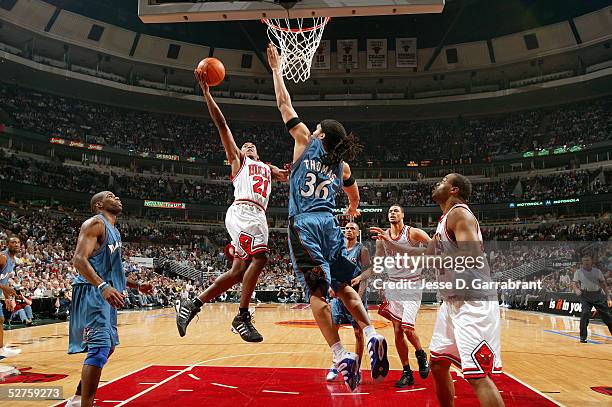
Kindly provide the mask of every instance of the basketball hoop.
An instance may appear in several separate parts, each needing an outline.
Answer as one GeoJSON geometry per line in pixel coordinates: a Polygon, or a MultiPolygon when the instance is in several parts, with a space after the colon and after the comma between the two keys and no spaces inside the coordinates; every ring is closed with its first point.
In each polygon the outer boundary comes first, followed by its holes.
{"type": "Polygon", "coordinates": [[[320,43],[325,26],[332,19],[329,17],[314,17],[310,19],[300,18],[295,19],[293,27],[289,18],[279,19],[262,19],[261,21],[268,26],[267,31],[268,37],[272,43],[276,46],[280,53],[280,71],[284,77],[297,83],[301,81],[306,81],[310,76],[310,71],[313,58],[316,51],[320,43]],[[311,24],[304,25],[305,20],[313,20],[311,24]]]}

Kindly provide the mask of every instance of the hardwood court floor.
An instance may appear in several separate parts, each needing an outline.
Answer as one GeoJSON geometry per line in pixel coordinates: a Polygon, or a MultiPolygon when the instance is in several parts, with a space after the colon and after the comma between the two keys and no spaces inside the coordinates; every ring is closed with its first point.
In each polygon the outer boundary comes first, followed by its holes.
{"type": "MultiPolygon", "coordinates": [[[[112,393],[115,403],[100,399],[98,405],[121,405],[121,401],[130,400],[129,405],[155,405],[154,392],[148,392],[143,385],[151,385],[180,376],[197,376],[212,375],[219,378],[213,385],[222,387],[222,392],[206,394],[211,400],[182,399],[181,405],[205,405],[218,399],[220,405],[240,385],[241,389],[267,376],[266,383],[282,384],[278,377],[312,377],[312,383],[298,391],[263,390],[266,397],[327,392],[338,397],[347,390],[339,383],[325,390],[323,378],[330,363],[331,355],[312,319],[310,310],[290,305],[260,304],[254,316],[256,326],[264,336],[264,342],[257,344],[246,343],[230,332],[229,326],[238,306],[234,304],[212,304],[205,308],[190,326],[186,337],[180,338],[176,332],[173,309],[121,313],[119,319],[120,344],[102,373],[102,384],[113,381],[106,386],[106,394],[112,393]],[[241,383],[234,386],[222,384],[233,378],[241,383]],[[140,393],[149,398],[139,403],[140,393]],[[239,366],[251,369],[230,369],[239,366]],[[114,380],[127,375],[127,379],[114,380]]],[[[612,387],[612,338],[604,326],[590,324],[592,343],[582,344],[578,342],[578,319],[502,309],[502,355],[504,371],[547,397],[567,406],[612,406],[612,397],[592,391],[591,386],[612,387]]],[[[28,372],[68,375],[64,379],[36,386],[53,385],[63,386],[66,398],[72,395],[79,378],[83,355],[67,355],[67,322],[5,332],[5,340],[22,348],[22,354],[4,362],[28,372]]],[[[417,405],[434,405],[430,382],[424,383],[417,376],[415,387],[399,395],[392,386],[391,378],[397,380],[398,372],[392,372],[384,387],[396,398],[403,395],[419,400],[418,391],[428,392],[427,400],[423,399],[417,405]]],[[[437,307],[422,307],[417,320],[417,331],[425,348],[430,343],[437,307]]],[[[389,340],[391,369],[402,369],[393,342],[393,328],[373,311],[369,312],[378,329],[389,340]]],[[[255,400],[253,394],[241,392],[242,399],[232,399],[233,405],[279,405],[282,399],[255,400]]],[[[376,392],[376,386],[368,383],[369,372],[364,370],[364,397],[382,397],[390,406],[393,399],[376,392]]],[[[342,328],[341,336],[348,349],[353,349],[354,340],[351,328],[342,328]]],[[[468,387],[460,391],[458,382],[458,405],[473,405],[474,400],[461,402],[462,397],[472,397],[468,387]]],[[[514,405],[521,404],[520,389],[506,390],[504,397],[515,397],[514,405]]],[[[15,406],[35,406],[52,405],[52,401],[17,402],[15,406]]],[[[371,405],[368,400],[351,398],[351,405],[371,405]]],[[[367,370],[369,362],[366,356],[362,367],[367,370]]],[[[4,384],[0,386],[24,386],[28,384],[4,384]]],[[[534,405],[525,399],[521,405],[534,405]]],[[[194,392],[188,389],[178,389],[179,392],[194,392]]],[[[304,404],[293,402],[293,407],[304,404]]],[[[416,365],[413,354],[411,364],[416,365]]],[[[547,403],[543,396],[535,395],[547,403]]],[[[198,395],[199,389],[191,397],[198,395]]]]}

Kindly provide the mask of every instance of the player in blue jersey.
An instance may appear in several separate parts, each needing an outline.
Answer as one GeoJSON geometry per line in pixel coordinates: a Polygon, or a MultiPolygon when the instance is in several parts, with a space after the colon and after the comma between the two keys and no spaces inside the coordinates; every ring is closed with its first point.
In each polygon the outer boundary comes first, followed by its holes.
{"type": "MultiPolygon", "coordinates": [[[[357,277],[363,269],[367,269],[370,264],[369,250],[362,243],[358,241],[359,231],[359,226],[354,222],[348,222],[344,228],[344,235],[346,243],[347,257],[351,262],[357,265],[355,269],[353,277],[357,277]]],[[[350,313],[339,298],[335,297],[331,301],[332,320],[335,325],[337,330],[343,325],[350,324],[353,328],[356,341],[355,352],[361,361],[363,355],[364,343],[363,333],[356,321],[352,317],[350,313]]],[[[364,305],[367,311],[367,283],[358,285],[357,290],[364,305]]],[[[335,360],[329,370],[326,379],[328,381],[333,381],[339,374],[335,360]]]]}
{"type": "Polygon", "coordinates": [[[72,263],[80,274],[74,278],[69,328],[69,354],[87,352],[83,365],[81,376],[75,395],[67,402],[66,406],[92,406],[103,367],[119,342],[117,330],[117,309],[123,306],[124,298],[122,293],[126,286],[139,289],[142,293],[149,293],[153,290],[151,284],[141,284],[126,277],[122,264],[121,251],[122,243],[120,234],[115,226],[118,216],[122,210],[122,204],[119,198],[109,191],[96,193],[92,198],[90,204],[91,209],[96,215],[85,221],[81,226],[72,263]]]}
{"type": "Polygon", "coordinates": [[[0,329],[0,360],[9,357],[15,356],[21,352],[20,349],[4,346],[3,327],[4,320],[2,303],[4,302],[7,307],[8,311],[13,311],[13,301],[12,301],[16,294],[14,288],[10,286],[9,279],[14,272],[15,264],[15,257],[21,248],[21,240],[17,237],[11,237],[8,242],[7,250],[0,253],[0,289],[3,293],[4,301],[0,301],[0,325],[2,325],[2,329],[0,329]]]}
{"type": "Polygon", "coordinates": [[[305,295],[309,300],[314,317],[338,364],[338,368],[343,375],[346,385],[353,391],[359,383],[360,373],[359,359],[357,355],[346,350],[341,343],[338,333],[332,321],[330,306],[325,299],[329,286],[342,301],[365,334],[372,370],[372,378],[379,383],[388,373],[387,344],[384,338],[375,332],[359,295],[349,284],[357,266],[346,258],[346,250],[341,229],[332,212],[336,207],[335,196],[342,187],[350,200],[347,215],[358,217],[359,192],[347,161],[353,160],[362,148],[355,136],[347,133],[342,124],[334,120],[322,120],[312,134],[305,124],[301,122],[292,106],[290,96],[285,86],[280,68],[280,58],[274,45],[270,44],[267,51],[268,59],[273,75],[277,104],[287,128],[294,140],[293,161],[290,178],[289,211],[289,247],[294,270],[303,287],[305,295]]]}

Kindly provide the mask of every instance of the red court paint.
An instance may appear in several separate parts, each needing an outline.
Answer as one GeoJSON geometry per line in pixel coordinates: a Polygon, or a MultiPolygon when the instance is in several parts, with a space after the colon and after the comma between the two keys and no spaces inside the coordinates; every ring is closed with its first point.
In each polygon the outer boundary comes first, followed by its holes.
{"type": "MultiPolygon", "coordinates": [[[[324,380],[327,371],[323,369],[232,367],[196,367],[179,375],[158,387],[150,383],[158,383],[182,371],[187,366],[151,366],[98,389],[96,405],[111,407],[148,389],[152,390],[139,396],[126,405],[133,406],[150,406],[154,405],[235,407],[239,406],[260,407],[287,405],[292,407],[353,406],[368,406],[380,404],[387,406],[437,406],[431,377],[424,381],[417,377],[415,385],[401,390],[392,386],[401,376],[401,371],[392,371],[383,383],[376,385],[371,382],[368,371],[364,371],[365,382],[358,388],[358,394],[350,394],[340,380],[330,383],[324,380]]],[[[507,407],[536,407],[555,406],[553,402],[508,376],[501,374],[494,378],[507,407]]],[[[456,406],[470,407],[479,404],[467,381],[453,373],[453,377],[456,381],[456,406]]]]}

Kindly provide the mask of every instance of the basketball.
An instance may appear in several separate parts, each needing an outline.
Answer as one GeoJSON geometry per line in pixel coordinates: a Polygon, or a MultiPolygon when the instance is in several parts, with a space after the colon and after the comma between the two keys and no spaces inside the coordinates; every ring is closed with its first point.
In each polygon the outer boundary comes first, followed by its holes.
{"type": "Polygon", "coordinates": [[[205,73],[206,75],[206,81],[209,86],[216,86],[220,84],[224,79],[225,75],[225,68],[222,62],[216,58],[210,57],[202,60],[198,65],[196,72],[198,76],[199,76],[205,73]]]}

